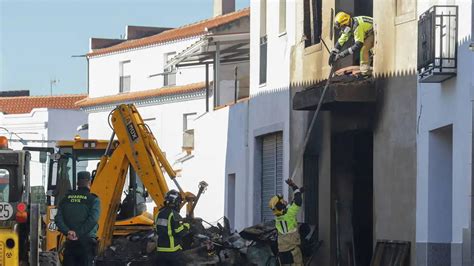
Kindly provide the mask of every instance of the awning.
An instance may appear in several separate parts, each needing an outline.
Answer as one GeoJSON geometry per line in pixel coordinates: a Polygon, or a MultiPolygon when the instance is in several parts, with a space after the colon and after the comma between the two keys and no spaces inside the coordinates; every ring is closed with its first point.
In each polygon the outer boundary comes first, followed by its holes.
{"type": "Polygon", "coordinates": [[[170,69],[178,67],[208,64],[212,64],[217,52],[219,55],[220,63],[223,64],[230,62],[236,62],[249,61],[250,57],[250,33],[232,33],[230,34],[212,34],[204,36],[198,41],[187,48],[168,61],[164,68],[165,69],[170,69]]]}

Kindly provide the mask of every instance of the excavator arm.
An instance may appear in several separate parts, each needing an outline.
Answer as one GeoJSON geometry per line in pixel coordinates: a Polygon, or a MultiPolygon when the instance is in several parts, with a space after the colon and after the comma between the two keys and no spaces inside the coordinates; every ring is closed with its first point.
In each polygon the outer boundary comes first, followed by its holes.
{"type": "Polygon", "coordinates": [[[98,236],[99,240],[99,254],[102,254],[105,249],[111,244],[114,226],[128,169],[131,166],[139,176],[149,194],[159,208],[162,207],[165,195],[169,189],[162,168],[177,186],[184,199],[183,205],[187,203],[187,209],[189,213],[193,211],[196,198],[192,193],[183,191],[175,178],[176,174],[159,147],[155,138],[148,127],[144,122],[135,106],[131,104],[123,104],[118,106],[111,113],[110,118],[113,129],[113,133],[107,149],[98,166],[91,188],[91,192],[97,195],[101,201],[101,212],[98,224],[99,224],[98,236]],[[110,153],[115,135],[118,141],[111,156],[110,153]]]}

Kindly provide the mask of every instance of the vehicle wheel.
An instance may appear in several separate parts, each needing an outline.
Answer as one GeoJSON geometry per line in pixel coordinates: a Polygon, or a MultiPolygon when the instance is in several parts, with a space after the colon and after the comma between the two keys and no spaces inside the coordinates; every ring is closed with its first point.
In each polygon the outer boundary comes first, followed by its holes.
{"type": "Polygon", "coordinates": [[[39,255],[39,266],[59,266],[59,258],[57,252],[41,252],[39,255]]]}

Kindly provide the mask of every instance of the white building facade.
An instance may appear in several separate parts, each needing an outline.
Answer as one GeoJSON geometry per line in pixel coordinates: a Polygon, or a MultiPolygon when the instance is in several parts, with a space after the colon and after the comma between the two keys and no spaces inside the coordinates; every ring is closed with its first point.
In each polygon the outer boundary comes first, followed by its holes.
{"type": "MultiPolygon", "coordinates": [[[[468,48],[472,41],[473,23],[472,16],[474,9],[473,1],[417,1],[416,12],[418,17],[434,6],[448,4],[456,7],[448,10],[438,10],[436,14],[455,14],[457,5],[457,25],[449,24],[446,30],[457,28],[457,35],[447,32],[446,44],[456,43],[452,47],[457,49],[457,62],[456,75],[442,82],[430,83],[423,83],[420,78],[418,84],[418,111],[417,158],[418,162],[417,195],[417,228],[416,232],[417,250],[417,265],[470,265],[474,263],[472,195],[474,191],[472,185],[473,170],[472,165],[473,144],[474,84],[473,74],[474,64],[474,52],[468,48]]],[[[444,57],[450,53],[444,46],[444,57]]]]}
{"type": "MultiPolygon", "coordinates": [[[[0,112],[0,135],[6,136],[9,140],[9,148],[19,150],[26,146],[33,147],[55,147],[56,140],[72,140],[77,135],[83,137],[87,137],[87,130],[77,131],[78,127],[87,123],[87,114],[75,108],[74,105],[75,101],[85,98],[85,95],[76,95],[71,97],[57,96],[40,96],[5,98],[0,98],[0,106],[6,113],[0,112]],[[22,105],[22,109],[10,108],[13,105],[22,105]],[[53,105],[60,102],[61,108],[53,105]]],[[[30,163],[31,169],[30,173],[32,186],[42,186],[46,187],[48,172],[48,163],[41,163],[39,152],[31,152],[32,159],[30,163]]]]}
{"type": "MultiPolygon", "coordinates": [[[[233,125],[229,125],[228,136],[235,142],[244,147],[244,153],[227,150],[228,155],[226,176],[227,192],[227,216],[235,218],[235,227],[239,229],[255,224],[273,219],[273,215],[268,207],[269,198],[276,194],[282,194],[287,198],[288,192],[287,185],[283,182],[290,174],[290,70],[290,61],[291,47],[295,44],[296,37],[294,33],[295,13],[295,1],[251,1],[250,52],[250,96],[248,101],[229,107],[229,124],[238,122],[243,126],[239,128],[233,125]]],[[[235,148],[228,144],[229,149],[235,148]]]]}
{"type": "MultiPolygon", "coordinates": [[[[109,139],[112,131],[107,122],[108,115],[115,106],[122,103],[132,103],[137,106],[143,119],[151,129],[167,158],[178,173],[178,181],[184,190],[196,193],[201,179],[209,184],[207,191],[201,198],[195,211],[196,215],[212,223],[224,216],[224,166],[227,140],[222,133],[227,130],[227,118],[213,119],[219,107],[219,102],[214,100],[215,91],[222,95],[219,85],[226,84],[226,69],[232,72],[237,63],[223,61],[219,73],[215,73],[212,60],[215,56],[215,52],[209,52],[214,34],[223,35],[235,33],[248,33],[249,9],[244,9],[173,29],[165,29],[145,27],[128,27],[127,40],[118,40],[92,39],[90,51],[88,55],[89,69],[89,98],[76,104],[89,114],[89,137],[97,139],[109,139]],[[197,45],[203,43],[207,45],[198,48],[203,54],[198,61],[184,66],[169,65],[172,60],[189,52],[197,45]],[[142,36],[134,37],[138,29],[149,32],[142,36]],[[215,88],[213,81],[218,74],[220,84],[215,88]],[[190,135],[193,144],[188,143],[190,135]]],[[[245,84],[245,75],[239,71],[239,78],[235,84],[245,84]]],[[[170,187],[175,187],[168,179],[170,187]]]]}

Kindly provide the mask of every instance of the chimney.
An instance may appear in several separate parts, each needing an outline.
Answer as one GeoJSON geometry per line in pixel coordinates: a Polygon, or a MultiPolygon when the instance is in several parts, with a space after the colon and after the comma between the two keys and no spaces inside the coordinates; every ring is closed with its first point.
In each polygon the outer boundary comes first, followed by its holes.
{"type": "Polygon", "coordinates": [[[213,12],[214,17],[222,15],[236,11],[235,10],[235,0],[213,0],[214,3],[213,12]]]}

